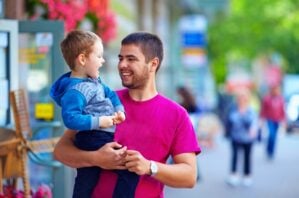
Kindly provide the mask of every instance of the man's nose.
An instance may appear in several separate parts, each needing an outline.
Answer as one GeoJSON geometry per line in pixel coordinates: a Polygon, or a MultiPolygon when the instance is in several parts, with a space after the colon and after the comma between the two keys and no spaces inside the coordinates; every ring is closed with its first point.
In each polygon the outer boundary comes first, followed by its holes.
{"type": "Polygon", "coordinates": [[[120,60],[118,64],[119,68],[123,68],[127,67],[126,61],[124,60],[120,60]]]}

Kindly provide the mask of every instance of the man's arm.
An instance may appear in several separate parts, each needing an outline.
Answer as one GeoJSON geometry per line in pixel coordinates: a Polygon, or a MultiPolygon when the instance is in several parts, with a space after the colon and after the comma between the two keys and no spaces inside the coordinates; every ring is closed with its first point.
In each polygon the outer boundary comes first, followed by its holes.
{"type": "Polygon", "coordinates": [[[84,151],[79,149],[75,146],[73,142],[75,137],[75,132],[71,130],[67,129],[64,133],[59,141],[55,147],[54,151],[54,155],[55,159],[70,167],[75,168],[95,166],[98,166],[105,169],[124,169],[126,168],[122,165],[124,160],[122,156],[125,151],[126,151],[126,147],[121,148],[121,145],[115,142],[108,143],[99,149],[95,151],[84,151]]]}
{"type": "MultiPolygon", "coordinates": [[[[153,177],[166,185],[173,187],[180,188],[193,188],[196,183],[197,170],[196,165],[196,157],[195,153],[183,153],[173,157],[174,164],[165,164],[157,162],[156,163],[158,167],[158,172],[153,177]]],[[[134,172],[139,175],[150,174],[150,160],[144,158],[138,151],[132,150],[127,150],[126,162],[127,160],[126,166],[128,170],[134,172]]]]}
{"type": "Polygon", "coordinates": [[[197,162],[195,153],[185,153],[174,156],[173,159],[174,163],[172,164],[162,164],[158,163],[158,172],[154,177],[163,183],[169,186],[179,188],[193,188],[196,183],[197,173],[197,169],[196,164],[197,162]]]}

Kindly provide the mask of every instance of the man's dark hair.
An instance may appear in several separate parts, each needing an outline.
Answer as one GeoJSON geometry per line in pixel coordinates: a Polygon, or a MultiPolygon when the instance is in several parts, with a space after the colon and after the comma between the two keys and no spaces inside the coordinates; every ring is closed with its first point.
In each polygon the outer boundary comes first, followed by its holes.
{"type": "Polygon", "coordinates": [[[122,40],[121,45],[128,45],[133,44],[138,46],[141,50],[145,57],[145,61],[148,63],[151,60],[156,57],[159,59],[159,63],[156,72],[159,69],[162,62],[164,53],[163,52],[163,44],[160,38],[156,35],[151,33],[145,32],[135,32],[137,33],[132,33],[127,36],[122,40]]]}

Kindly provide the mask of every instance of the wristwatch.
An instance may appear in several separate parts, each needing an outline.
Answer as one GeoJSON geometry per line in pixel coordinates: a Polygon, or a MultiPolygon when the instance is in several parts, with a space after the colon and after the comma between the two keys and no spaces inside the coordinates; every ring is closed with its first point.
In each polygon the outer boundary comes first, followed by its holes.
{"type": "Polygon", "coordinates": [[[152,161],[150,161],[150,175],[153,176],[156,174],[157,174],[158,170],[158,167],[156,162],[152,161]]]}

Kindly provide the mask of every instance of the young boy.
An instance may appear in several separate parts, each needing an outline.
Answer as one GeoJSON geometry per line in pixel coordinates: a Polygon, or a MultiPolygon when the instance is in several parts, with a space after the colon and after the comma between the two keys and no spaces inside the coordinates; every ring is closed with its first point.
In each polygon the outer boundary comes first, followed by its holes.
{"type": "MultiPolygon", "coordinates": [[[[61,76],[52,86],[50,93],[51,96],[62,109],[62,116],[65,126],[76,131],[74,143],[78,148],[89,151],[98,149],[102,146],[114,140],[115,125],[120,123],[125,120],[124,108],[115,92],[109,89],[99,78],[99,69],[105,61],[103,57],[103,47],[101,39],[94,33],[87,31],[76,30],[69,33],[61,43],[61,49],[63,56],[71,71],[61,76]]],[[[77,175],[75,182],[73,197],[84,198],[91,198],[92,191],[96,184],[101,170],[99,167],[77,168],[77,175]]],[[[138,182],[138,176],[126,170],[122,171],[117,171],[119,178],[115,190],[114,197],[124,197],[122,192],[128,189],[132,189],[127,197],[134,197],[135,188],[138,182]]]]}

